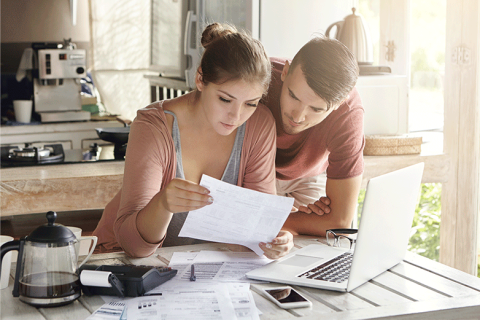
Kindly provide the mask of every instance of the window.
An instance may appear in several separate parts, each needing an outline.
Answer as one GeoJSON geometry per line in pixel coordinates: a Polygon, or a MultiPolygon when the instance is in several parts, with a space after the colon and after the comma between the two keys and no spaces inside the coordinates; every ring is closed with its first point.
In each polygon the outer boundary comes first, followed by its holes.
{"type": "MultiPolygon", "coordinates": [[[[374,56],[374,65],[390,65],[394,74],[406,75],[408,80],[408,133],[423,136],[422,153],[425,148],[430,148],[436,153],[441,153],[443,149],[444,97],[443,86],[445,70],[446,8],[446,0],[403,0],[399,1],[383,0],[358,0],[358,10],[364,19],[370,31],[373,44],[374,56]]],[[[422,184],[420,202],[416,209],[412,231],[412,235],[409,242],[409,250],[435,260],[439,260],[440,239],[439,235],[441,206],[440,202],[442,183],[422,184]]],[[[359,195],[358,220],[360,217],[364,195],[364,189],[359,195]]]]}

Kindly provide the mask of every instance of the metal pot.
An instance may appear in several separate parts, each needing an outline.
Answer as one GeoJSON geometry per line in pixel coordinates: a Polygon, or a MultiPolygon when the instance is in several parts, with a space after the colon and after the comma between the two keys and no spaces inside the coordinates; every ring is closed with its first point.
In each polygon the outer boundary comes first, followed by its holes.
{"type": "Polygon", "coordinates": [[[130,127],[131,121],[122,117],[118,116],[116,120],[124,124],[124,127],[104,128],[97,128],[95,129],[99,138],[105,141],[111,142],[117,145],[125,145],[128,141],[128,136],[130,131],[130,127]]]}
{"type": "Polygon", "coordinates": [[[124,127],[108,128],[97,128],[95,129],[99,138],[105,141],[111,142],[115,144],[114,153],[114,159],[124,159],[126,151],[126,145],[128,141],[129,131],[130,133],[130,127],[131,121],[127,119],[120,117],[115,118],[120,122],[124,124],[124,127]]]}
{"type": "Polygon", "coordinates": [[[329,34],[332,27],[337,26],[337,30],[335,38],[344,44],[355,56],[359,65],[369,65],[373,64],[373,46],[368,28],[361,15],[356,14],[356,9],[352,7],[352,14],[345,17],[343,21],[339,21],[332,24],[328,27],[325,34],[327,38],[331,36],[329,34]]]}
{"type": "Polygon", "coordinates": [[[128,141],[128,136],[130,131],[130,127],[117,127],[115,128],[96,128],[97,133],[100,139],[117,144],[123,145],[127,143],[128,141]]]}

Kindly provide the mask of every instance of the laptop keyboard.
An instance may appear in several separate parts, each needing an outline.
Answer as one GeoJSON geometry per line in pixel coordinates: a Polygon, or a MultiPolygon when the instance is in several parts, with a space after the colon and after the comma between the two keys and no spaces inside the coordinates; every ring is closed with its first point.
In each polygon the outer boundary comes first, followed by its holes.
{"type": "Polygon", "coordinates": [[[353,254],[346,252],[341,255],[302,274],[297,277],[334,282],[340,283],[348,279],[352,262],[353,254]]]}

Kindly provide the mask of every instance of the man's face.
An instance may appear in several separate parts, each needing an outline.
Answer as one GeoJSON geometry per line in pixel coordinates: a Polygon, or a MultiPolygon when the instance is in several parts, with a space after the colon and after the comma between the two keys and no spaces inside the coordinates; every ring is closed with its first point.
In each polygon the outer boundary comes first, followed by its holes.
{"type": "Polygon", "coordinates": [[[327,109],[327,103],[321,98],[310,88],[302,71],[298,64],[291,74],[287,74],[290,67],[288,61],[283,70],[281,78],[283,83],[280,100],[281,114],[284,131],[288,134],[296,134],[314,126],[323,121],[333,110],[337,109],[339,104],[331,107],[327,109]]]}

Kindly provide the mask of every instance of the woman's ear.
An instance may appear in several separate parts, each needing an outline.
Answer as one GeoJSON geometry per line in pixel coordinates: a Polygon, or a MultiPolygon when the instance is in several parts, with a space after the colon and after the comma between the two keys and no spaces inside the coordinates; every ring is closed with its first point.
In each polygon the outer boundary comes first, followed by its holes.
{"type": "Polygon", "coordinates": [[[202,69],[199,67],[197,70],[195,78],[195,81],[196,87],[198,91],[202,91],[204,86],[202,73],[202,69]]]}

